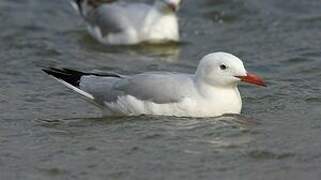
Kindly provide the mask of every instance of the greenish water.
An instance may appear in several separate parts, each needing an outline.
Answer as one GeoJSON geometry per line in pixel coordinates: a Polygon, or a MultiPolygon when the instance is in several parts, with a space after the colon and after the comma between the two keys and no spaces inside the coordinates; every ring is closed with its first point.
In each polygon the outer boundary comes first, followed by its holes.
{"type": "Polygon", "coordinates": [[[262,0],[184,0],[179,14],[183,43],[176,45],[160,46],[108,47],[98,44],[88,36],[83,22],[65,0],[48,1],[32,0],[1,0],[0,5],[0,63],[0,179],[21,179],[25,180],[64,179],[245,179],[320,179],[321,149],[321,84],[320,80],[321,74],[321,3],[317,0],[266,1],[262,0]],[[212,51],[224,51],[232,53],[242,58],[248,70],[259,74],[267,80],[269,86],[265,88],[244,85],[240,86],[244,105],[242,115],[200,119],[188,118],[157,117],[101,118],[98,110],[80,99],[78,96],[40,71],[41,67],[54,66],[68,67],[88,71],[97,70],[130,73],[159,70],[186,72],[193,72],[202,56],[212,51]]]}

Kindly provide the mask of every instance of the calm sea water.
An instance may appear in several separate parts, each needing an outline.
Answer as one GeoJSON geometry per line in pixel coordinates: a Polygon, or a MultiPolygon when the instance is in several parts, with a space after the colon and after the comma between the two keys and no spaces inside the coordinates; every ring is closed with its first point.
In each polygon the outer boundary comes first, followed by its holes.
{"type": "Polygon", "coordinates": [[[85,179],[231,179],[239,180],[260,179],[321,179],[321,81],[321,2],[317,0],[291,0],[287,1],[271,0],[184,0],[179,13],[183,44],[177,45],[124,47],[110,47],[102,46],[88,36],[83,22],[65,0],[46,1],[40,0],[0,0],[0,85],[0,179],[6,180],[85,179]],[[214,51],[226,51],[241,57],[249,71],[256,72],[266,79],[269,85],[266,89],[247,85],[241,85],[244,106],[242,115],[200,119],[144,116],[125,118],[101,118],[98,110],[80,99],[77,95],[50,78],[40,71],[41,67],[54,66],[74,68],[87,71],[97,70],[130,73],[159,70],[186,72],[194,72],[200,58],[204,55],[214,51]]]}

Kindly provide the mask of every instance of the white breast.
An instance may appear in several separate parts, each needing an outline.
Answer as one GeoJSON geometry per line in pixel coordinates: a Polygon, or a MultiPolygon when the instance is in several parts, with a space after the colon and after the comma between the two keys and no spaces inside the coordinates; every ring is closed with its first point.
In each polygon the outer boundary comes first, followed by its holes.
{"type": "Polygon", "coordinates": [[[113,116],[122,116],[126,115],[135,116],[145,114],[154,115],[177,116],[194,116],[193,111],[195,108],[197,104],[197,102],[192,99],[188,98],[186,98],[181,101],[176,103],[160,104],[149,101],[146,101],[140,100],[132,96],[128,95],[126,96],[119,97],[117,101],[108,103],[107,102],[105,103],[106,107],[104,111],[104,115],[113,116]]]}
{"type": "Polygon", "coordinates": [[[170,14],[166,15],[162,14],[155,10],[152,10],[148,15],[145,20],[145,22],[142,30],[141,31],[141,38],[145,41],[153,42],[164,41],[178,41],[179,39],[179,31],[177,18],[175,14],[170,14]]]}
{"type": "Polygon", "coordinates": [[[160,104],[149,101],[140,100],[130,95],[119,97],[117,101],[108,103],[105,103],[106,107],[104,110],[104,115],[109,116],[135,116],[145,114],[152,115],[156,115],[184,117],[212,117],[230,113],[235,114],[239,114],[241,110],[242,104],[241,99],[238,93],[227,94],[218,98],[214,97],[204,97],[196,96],[198,97],[185,98],[181,101],[176,103],[160,104]]]}

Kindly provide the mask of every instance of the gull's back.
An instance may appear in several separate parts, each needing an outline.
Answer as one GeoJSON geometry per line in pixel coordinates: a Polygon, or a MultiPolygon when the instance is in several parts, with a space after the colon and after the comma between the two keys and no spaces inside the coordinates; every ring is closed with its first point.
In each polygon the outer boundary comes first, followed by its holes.
{"type": "Polygon", "coordinates": [[[120,97],[127,96],[132,96],[140,100],[148,101],[160,104],[171,103],[175,103],[181,101],[185,97],[194,96],[197,90],[195,89],[193,75],[185,74],[177,74],[165,72],[151,72],[149,73],[138,74],[133,76],[124,76],[120,78],[113,77],[86,76],[81,79],[80,88],[85,91],[93,95],[99,103],[112,102],[116,102],[120,97]]]}
{"type": "Polygon", "coordinates": [[[151,8],[149,5],[140,3],[135,4],[129,3],[131,4],[119,3],[114,3],[110,4],[103,4],[98,7],[90,12],[85,18],[88,24],[92,26],[96,26],[100,29],[104,37],[110,33],[120,33],[125,31],[129,28],[139,29],[143,25],[145,16],[151,8]]]}

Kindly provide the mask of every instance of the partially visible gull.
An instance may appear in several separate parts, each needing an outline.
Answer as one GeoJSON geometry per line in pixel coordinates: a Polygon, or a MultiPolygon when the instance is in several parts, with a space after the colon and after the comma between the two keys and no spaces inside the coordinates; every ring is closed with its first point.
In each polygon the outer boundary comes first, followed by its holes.
{"type": "Polygon", "coordinates": [[[153,43],[162,43],[170,41],[179,41],[179,29],[176,14],[181,0],[156,0],[152,5],[141,3],[112,2],[115,0],[72,0],[71,2],[74,8],[76,9],[86,22],[89,32],[95,39],[104,44],[111,45],[130,45],[144,42],[153,43]]]}
{"type": "Polygon", "coordinates": [[[213,117],[225,114],[238,114],[241,112],[242,102],[240,94],[237,87],[238,83],[242,81],[261,86],[266,86],[261,78],[246,71],[241,60],[232,54],[221,52],[218,52],[209,54],[202,58],[196,70],[195,74],[191,74],[164,72],[149,72],[132,75],[123,75],[111,73],[100,74],[96,73],[86,73],[68,69],[63,69],[51,68],[42,70],[81,95],[87,100],[101,108],[105,116],[127,116],[150,115],[176,116],[179,117],[213,117]]]}

